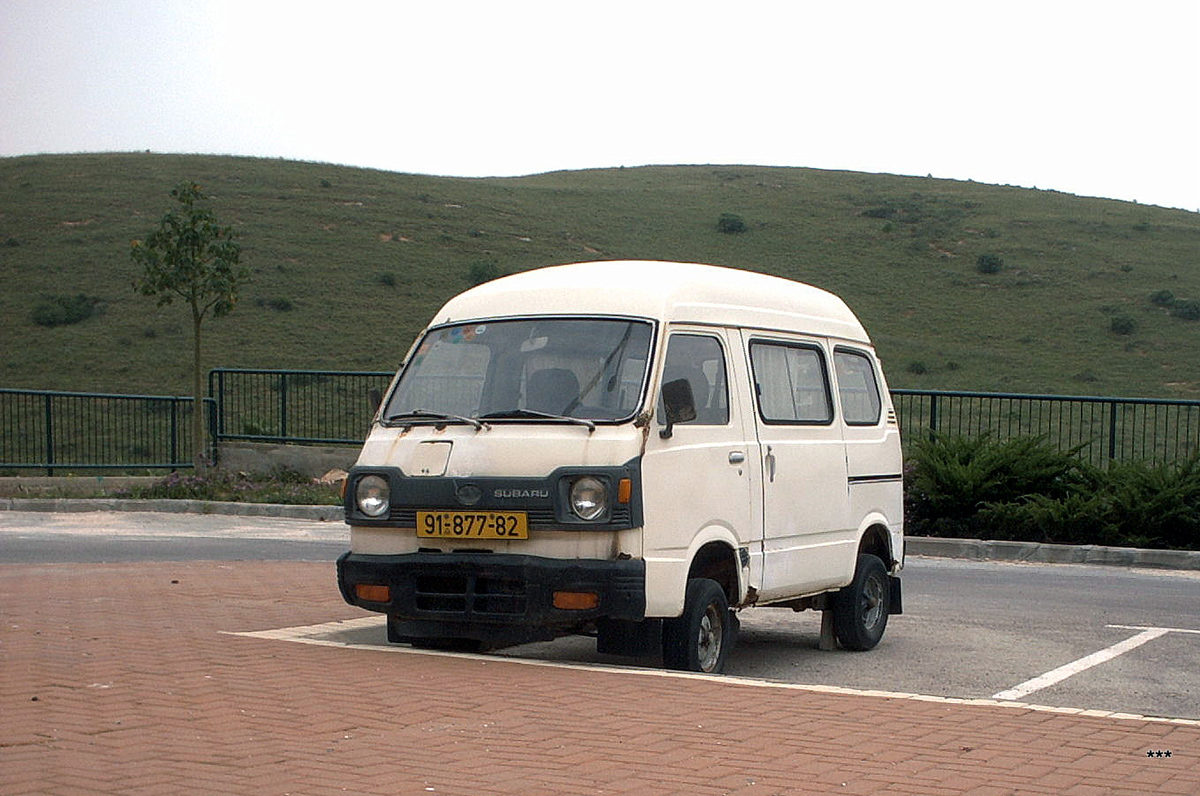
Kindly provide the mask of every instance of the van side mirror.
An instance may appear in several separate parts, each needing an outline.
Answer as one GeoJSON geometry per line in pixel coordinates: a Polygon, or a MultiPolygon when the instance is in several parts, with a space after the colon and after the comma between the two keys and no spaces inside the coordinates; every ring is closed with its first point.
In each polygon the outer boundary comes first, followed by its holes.
{"type": "Polygon", "coordinates": [[[382,391],[377,388],[372,388],[368,390],[368,400],[372,408],[372,414],[377,413],[382,403],[382,391]]]}
{"type": "Polygon", "coordinates": [[[662,399],[665,411],[666,426],[660,431],[660,437],[665,439],[672,437],[674,423],[685,423],[696,419],[697,415],[694,397],[690,383],[685,377],[664,383],[662,387],[662,399]]]}

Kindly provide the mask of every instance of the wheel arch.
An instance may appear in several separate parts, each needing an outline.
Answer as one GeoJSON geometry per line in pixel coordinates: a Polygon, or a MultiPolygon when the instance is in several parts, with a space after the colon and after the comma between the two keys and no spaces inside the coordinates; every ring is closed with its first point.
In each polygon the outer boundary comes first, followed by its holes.
{"type": "Polygon", "coordinates": [[[881,517],[874,517],[868,519],[859,535],[858,553],[875,555],[882,560],[889,572],[895,567],[898,561],[892,549],[891,533],[881,517]]]}
{"type": "Polygon", "coordinates": [[[687,579],[706,578],[714,581],[722,588],[730,605],[736,605],[742,603],[742,574],[737,551],[727,539],[711,539],[699,546],[691,556],[688,571],[687,579]]]}

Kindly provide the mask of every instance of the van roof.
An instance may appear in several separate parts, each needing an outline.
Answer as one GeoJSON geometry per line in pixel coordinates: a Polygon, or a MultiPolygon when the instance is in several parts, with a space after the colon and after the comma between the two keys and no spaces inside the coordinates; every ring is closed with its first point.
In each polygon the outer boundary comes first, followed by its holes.
{"type": "Polygon", "coordinates": [[[594,261],[545,267],[492,280],[450,299],[434,318],[437,324],[501,317],[537,315],[614,315],[644,317],[667,321],[789,330],[868,343],[869,339],[859,320],[839,296],[806,284],[756,272],[702,264],[653,261],[594,261]]]}

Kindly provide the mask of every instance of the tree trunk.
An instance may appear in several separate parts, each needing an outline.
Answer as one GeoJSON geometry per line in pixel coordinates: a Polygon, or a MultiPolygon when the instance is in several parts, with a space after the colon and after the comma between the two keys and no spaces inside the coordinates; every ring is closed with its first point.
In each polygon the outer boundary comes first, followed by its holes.
{"type": "Polygon", "coordinates": [[[193,307],[194,334],[193,343],[193,397],[194,401],[192,423],[193,464],[195,474],[201,476],[206,473],[207,463],[205,444],[206,411],[202,391],[201,366],[201,330],[202,316],[197,307],[193,307]]]}

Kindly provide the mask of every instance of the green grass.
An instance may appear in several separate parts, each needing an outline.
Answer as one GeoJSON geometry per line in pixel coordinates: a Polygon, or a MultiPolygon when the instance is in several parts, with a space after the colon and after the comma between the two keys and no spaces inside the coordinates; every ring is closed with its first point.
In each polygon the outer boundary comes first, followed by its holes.
{"type": "Polygon", "coordinates": [[[575,260],[630,258],[693,260],[764,271],[821,286],[842,295],[863,320],[881,350],[892,387],[1200,398],[1200,321],[1184,320],[1150,296],[1168,290],[1177,302],[1200,299],[1200,214],[1050,192],[923,178],[749,166],[656,167],[553,173],[520,178],[439,178],[279,160],[200,156],[121,154],[0,158],[0,386],[165,394],[189,391],[189,319],[181,306],[158,307],[131,289],[138,270],[129,257],[129,240],[151,233],[172,202],[168,191],[182,180],[195,180],[211,195],[218,218],[236,229],[254,278],[231,315],[206,324],[206,367],[390,370],[441,303],[479,279],[483,263],[500,274],[575,260]],[[71,324],[38,325],[34,312],[52,296],[82,296],[104,310],[71,324]],[[717,227],[723,213],[741,218],[746,231],[725,235],[717,227]],[[976,265],[984,253],[1003,259],[1000,272],[982,275],[976,265]],[[1131,332],[1114,333],[1113,318],[1130,318],[1131,332]]]}

